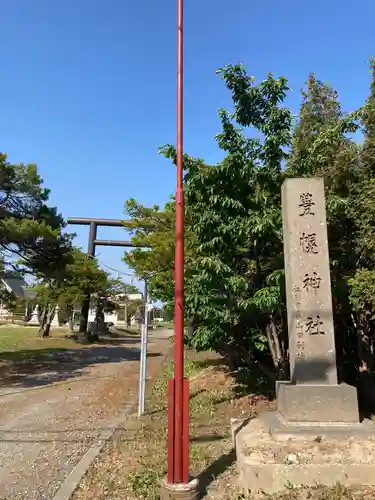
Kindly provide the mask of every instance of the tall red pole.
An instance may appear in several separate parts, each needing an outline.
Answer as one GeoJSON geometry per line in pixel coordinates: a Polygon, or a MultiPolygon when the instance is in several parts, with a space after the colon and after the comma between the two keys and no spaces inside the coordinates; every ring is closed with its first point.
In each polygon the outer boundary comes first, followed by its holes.
{"type": "Polygon", "coordinates": [[[188,463],[187,413],[186,400],[188,398],[187,385],[184,381],[184,206],[183,183],[183,0],[177,0],[178,21],[177,32],[178,57],[177,64],[177,175],[176,198],[176,237],[175,260],[175,284],[174,297],[175,301],[174,322],[174,380],[170,381],[169,414],[169,440],[168,481],[172,483],[184,483],[188,481],[188,463]]]}
{"type": "Polygon", "coordinates": [[[177,178],[176,201],[176,238],[175,261],[175,341],[174,364],[175,392],[175,449],[174,482],[177,483],[182,482],[183,424],[183,386],[184,364],[184,205],[183,182],[183,0],[177,0],[178,17],[177,36],[178,55],[177,66],[177,178]]]}

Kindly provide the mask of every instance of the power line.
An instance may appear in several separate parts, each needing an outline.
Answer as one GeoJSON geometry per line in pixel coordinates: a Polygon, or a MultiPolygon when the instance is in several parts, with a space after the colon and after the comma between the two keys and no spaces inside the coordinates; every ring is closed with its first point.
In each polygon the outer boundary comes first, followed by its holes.
{"type": "Polygon", "coordinates": [[[127,273],[123,271],[121,271],[105,264],[105,263],[97,259],[99,263],[99,264],[112,271],[122,275],[138,279],[138,277],[134,274],[127,273]]]}
{"type": "Polygon", "coordinates": [[[139,276],[135,274],[130,274],[111,267],[107,265],[106,264],[95,257],[98,262],[103,266],[112,271],[122,275],[131,277],[140,281],[146,281],[150,279],[156,275],[156,272],[152,273],[149,273],[148,276],[139,276]]]}

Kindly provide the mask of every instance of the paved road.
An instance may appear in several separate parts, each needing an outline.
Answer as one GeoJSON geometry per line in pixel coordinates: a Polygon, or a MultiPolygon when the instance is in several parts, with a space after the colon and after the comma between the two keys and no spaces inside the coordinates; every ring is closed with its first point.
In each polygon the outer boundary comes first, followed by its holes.
{"type": "MultiPolygon", "coordinates": [[[[0,499],[39,500],[52,500],[64,480],[103,430],[109,427],[137,395],[139,362],[139,339],[130,337],[91,347],[72,351],[71,359],[61,358],[45,372],[39,367],[37,374],[29,373],[12,385],[0,388],[0,499]]],[[[156,370],[168,349],[170,331],[157,331],[150,334],[149,355],[149,369],[156,370]]]]}

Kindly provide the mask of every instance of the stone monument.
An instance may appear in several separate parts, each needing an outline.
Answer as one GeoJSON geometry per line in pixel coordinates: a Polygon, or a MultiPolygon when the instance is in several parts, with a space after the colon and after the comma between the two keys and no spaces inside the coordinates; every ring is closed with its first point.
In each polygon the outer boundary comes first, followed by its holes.
{"type": "Polygon", "coordinates": [[[241,427],[236,423],[235,440],[241,483],[246,488],[271,492],[283,490],[287,482],[296,485],[333,484],[337,482],[345,484],[375,484],[375,425],[369,421],[360,423],[356,388],[338,381],[331,291],[324,185],[322,178],[297,178],[286,180],[282,187],[282,204],[285,274],[291,380],[276,383],[277,412],[267,412],[241,427]]]}
{"type": "Polygon", "coordinates": [[[56,306],[52,321],[51,322],[51,326],[55,328],[60,326],[59,319],[59,308],[60,307],[56,306]]]}
{"type": "Polygon", "coordinates": [[[317,423],[338,424],[359,423],[357,392],[354,387],[344,384],[338,384],[331,290],[324,188],[323,180],[319,178],[305,178],[303,179],[287,179],[282,186],[282,204],[285,274],[288,323],[291,382],[278,384],[277,391],[278,416],[286,423],[300,422],[317,423]]]}
{"type": "Polygon", "coordinates": [[[32,313],[30,320],[29,320],[28,324],[37,326],[38,324],[38,327],[40,323],[39,318],[39,310],[38,306],[35,306],[32,313]]]}

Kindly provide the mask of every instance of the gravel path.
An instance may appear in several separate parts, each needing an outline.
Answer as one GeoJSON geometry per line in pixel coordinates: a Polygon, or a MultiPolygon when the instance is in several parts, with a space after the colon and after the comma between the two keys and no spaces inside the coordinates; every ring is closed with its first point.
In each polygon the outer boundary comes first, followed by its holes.
{"type": "MultiPolygon", "coordinates": [[[[72,377],[56,383],[48,384],[48,375],[54,380],[53,374],[46,374],[45,386],[32,389],[3,387],[0,392],[0,499],[51,500],[63,481],[97,438],[121,413],[130,401],[136,400],[138,388],[139,344],[125,340],[123,344],[120,339],[116,346],[102,344],[86,351],[82,349],[85,355],[77,373],[76,361],[72,361],[72,377]]],[[[160,332],[150,337],[148,366],[150,375],[160,366],[169,345],[167,332],[160,332]]],[[[63,360],[65,373],[69,368],[69,361],[63,360]]]]}

